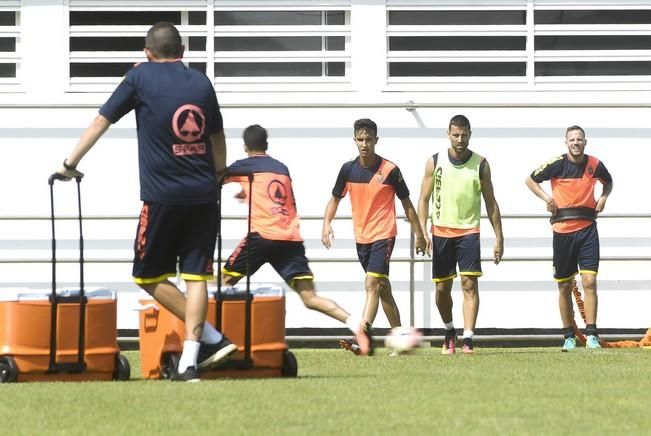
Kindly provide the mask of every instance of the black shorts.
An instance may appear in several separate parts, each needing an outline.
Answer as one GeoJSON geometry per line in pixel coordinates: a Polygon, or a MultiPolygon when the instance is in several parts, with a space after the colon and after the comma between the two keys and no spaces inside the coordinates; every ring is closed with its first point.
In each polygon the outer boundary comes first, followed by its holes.
{"type": "MultiPolygon", "coordinates": [[[[275,269],[285,282],[292,286],[295,279],[313,279],[313,275],[308,265],[303,242],[299,241],[288,241],[270,240],[263,238],[258,233],[253,233],[250,238],[248,246],[249,270],[251,276],[267,262],[275,269]]],[[[244,238],[226,262],[222,270],[224,274],[236,277],[242,277],[246,275],[247,253],[247,239],[244,238]]]]}
{"type": "Polygon", "coordinates": [[[458,262],[460,275],[473,276],[482,276],[481,261],[480,238],[479,232],[462,236],[449,238],[432,236],[433,244],[432,277],[432,282],[440,282],[453,279],[457,276],[457,272],[456,267],[458,262]]]}
{"type": "Polygon", "coordinates": [[[600,254],[600,245],[596,222],[583,229],[569,233],[553,233],[553,258],[554,276],[555,280],[560,282],[572,280],[578,272],[585,273],[592,273],[597,274],[599,268],[600,254]]]}
{"type": "Polygon", "coordinates": [[[140,216],[134,248],[133,276],[136,283],[141,284],[157,283],[177,275],[177,260],[182,278],[186,280],[208,280],[214,278],[213,265],[217,231],[218,207],[216,203],[193,205],[166,205],[144,201],[140,216]]]}
{"type": "Polygon", "coordinates": [[[388,278],[389,276],[390,260],[395,243],[395,238],[384,239],[365,244],[356,243],[359,260],[364,270],[367,274],[375,277],[388,278]]]}

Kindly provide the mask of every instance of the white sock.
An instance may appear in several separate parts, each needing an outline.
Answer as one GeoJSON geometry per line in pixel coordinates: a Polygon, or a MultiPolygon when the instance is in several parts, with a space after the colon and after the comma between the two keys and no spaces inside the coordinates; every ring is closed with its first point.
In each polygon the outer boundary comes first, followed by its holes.
{"type": "Polygon", "coordinates": [[[349,330],[355,334],[359,328],[361,324],[361,319],[352,315],[351,315],[346,319],[345,323],[349,330]]]}
{"type": "Polygon", "coordinates": [[[223,337],[221,333],[212,326],[209,322],[205,321],[203,327],[203,332],[201,336],[200,341],[210,344],[215,344],[221,341],[223,337]]]}
{"type": "Polygon", "coordinates": [[[197,359],[200,343],[193,341],[185,340],[183,346],[183,351],[181,357],[179,361],[178,372],[181,373],[185,371],[189,367],[197,367],[197,359]]]}
{"type": "Polygon", "coordinates": [[[444,323],[444,328],[447,330],[452,330],[454,329],[454,325],[453,321],[448,322],[444,323]]]}
{"type": "Polygon", "coordinates": [[[464,330],[463,333],[463,338],[468,338],[472,339],[474,335],[474,331],[472,330],[464,330]]]}

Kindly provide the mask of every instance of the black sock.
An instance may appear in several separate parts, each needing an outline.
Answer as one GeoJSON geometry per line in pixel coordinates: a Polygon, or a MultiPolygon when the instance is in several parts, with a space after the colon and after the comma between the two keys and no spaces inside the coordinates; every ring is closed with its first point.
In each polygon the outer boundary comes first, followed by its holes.
{"type": "Polygon", "coordinates": [[[566,339],[575,336],[574,328],[572,327],[564,327],[562,330],[564,338],[566,339]]]}
{"type": "Polygon", "coordinates": [[[587,335],[598,336],[598,334],[596,324],[588,324],[586,325],[585,334],[587,335]]]}

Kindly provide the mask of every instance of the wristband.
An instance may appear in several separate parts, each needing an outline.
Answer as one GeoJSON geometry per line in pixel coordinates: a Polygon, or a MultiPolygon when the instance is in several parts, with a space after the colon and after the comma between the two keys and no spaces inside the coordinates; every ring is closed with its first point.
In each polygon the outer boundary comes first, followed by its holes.
{"type": "Polygon", "coordinates": [[[63,163],[63,167],[67,170],[72,171],[76,170],[76,166],[69,165],[67,162],[67,159],[64,159],[63,163]]]}

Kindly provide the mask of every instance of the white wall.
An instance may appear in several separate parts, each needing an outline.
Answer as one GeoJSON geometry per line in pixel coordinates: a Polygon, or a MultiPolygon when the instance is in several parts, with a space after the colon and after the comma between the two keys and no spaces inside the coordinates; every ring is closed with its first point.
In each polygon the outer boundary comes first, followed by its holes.
{"type": "MultiPolygon", "coordinates": [[[[270,153],[288,164],[292,173],[299,210],[302,216],[321,216],[341,163],[355,156],[351,127],[353,120],[367,115],[380,125],[378,152],[399,165],[416,201],[426,157],[446,147],[445,129],[450,116],[465,113],[473,123],[472,149],[487,157],[492,167],[496,197],[504,215],[543,214],[545,206],[526,189],[523,179],[540,164],[565,150],[562,138],[565,126],[576,123],[585,127],[589,141],[587,150],[603,160],[613,175],[616,187],[607,205],[606,214],[650,214],[651,208],[643,193],[641,174],[651,151],[646,145],[649,130],[640,122],[648,116],[648,108],[478,107],[419,107],[414,114],[402,108],[223,108],[227,126],[229,161],[242,157],[240,131],[248,124],[258,122],[270,130],[270,153]]],[[[95,115],[95,108],[67,109],[4,108],[0,113],[6,127],[0,128],[0,147],[4,152],[5,167],[0,198],[1,216],[46,216],[50,213],[46,177],[58,167],[86,123],[95,115]]],[[[506,249],[504,262],[497,267],[485,261],[480,287],[483,300],[477,327],[558,327],[557,298],[549,260],[524,262],[513,260],[522,257],[551,257],[550,229],[545,219],[504,219],[506,249]]],[[[79,166],[87,174],[82,185],[84,215],[137,215],[139,208],[134,121],[130,115],[113,127],[79,166]]],[[[129,309],[135,304],[136,288],[130,281],[131,246],[136,220],[90,221],[85,226],[87,259],[118,259],[120,263],[89,263],[86,267],[86,281],[91,285],[108,285],[120,290],[120,328],[135,327],[136,317],[129,309]]],[[[600,326],[606,328],[639,328],[648,326],[649,280],[645,267],[649,261],[603,261],[600,274],[600,326]]],[[[361,311],[363,300],[363,273],[356,261],[350,221],[335,221],[335,248],[329,252],[320,247],[320,221],[303,220],[302,229],[310,258],[349,257],[352,263],[312,263],[320,290],[352,311],[361,311]]],[[[602,218],[599,222],[603,257],[649,256],[651,237],[647,218],[602,218]]],[[[49,259],[49,225],[47,221],[3,221],[0,231],[1,259],[30,258],[49,259]]],[[[416,264],[415,324],[424,327],[441,326],[434,305],[428,263],[416,264]]],[[[48,287],[50,277],[49,264],[3,264],[0,275],[7,286],[48,287]]],[[[303,309],[297,297],[289,292],[287,327],[337,326],[328,319],[303,309]]],[[[391,275],[405,323],[409,320],[408,264],[394,261],[391,275]]],[[[76,214],[73,185],[56,184],[57,209],[63,216],[76,214]]],[[[64,221],[57,229],[61,236],[59,257],[75,259],[74,223],[64,221]]],[[[243,235],[244,225],[229,221],[224,224],[225,257],[243,235]]],[[[225,189],[224,215],[245,215],[245,207],[230,198],[233,189],[225,189]]],[[[408,227],[400,223],[400,240],[393,257],[407,258],[408,227]]],[[[489,257],[494,235],[487,220],[482,223],[483,255],[489,257]]],[[[71,285],[76,279],[76,265],[63,263],[59,274],[63,284],[71,285]]],[[[273,271],[265,268],[254,277],[255,282],[279,282],[273,271]]],[[[461,295],[455,283],[455,317],[460,325],[461,295]]],[[[349,215],[348,202],[343,200],[340,215],[349,215]]],[[[387,326],[383,314],[378,315],[377,326],[387,326]]]]}

